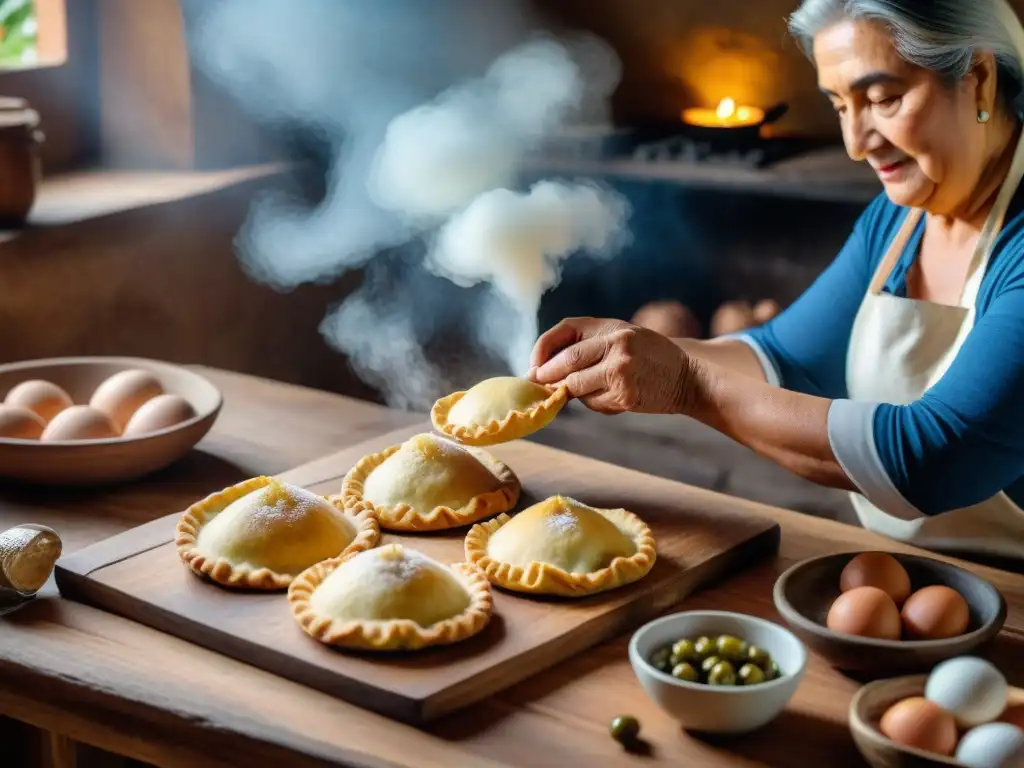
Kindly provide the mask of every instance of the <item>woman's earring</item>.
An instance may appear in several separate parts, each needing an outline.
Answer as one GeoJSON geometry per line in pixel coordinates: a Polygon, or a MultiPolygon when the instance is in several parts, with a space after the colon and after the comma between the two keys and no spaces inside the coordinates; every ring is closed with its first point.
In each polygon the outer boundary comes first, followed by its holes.
{"type": "Polygon", "coordinates": [[[990,113],[984,110],[979,110],[977,115],[977,119],[979,123],[987,123],[990,118],[990,113]]]}

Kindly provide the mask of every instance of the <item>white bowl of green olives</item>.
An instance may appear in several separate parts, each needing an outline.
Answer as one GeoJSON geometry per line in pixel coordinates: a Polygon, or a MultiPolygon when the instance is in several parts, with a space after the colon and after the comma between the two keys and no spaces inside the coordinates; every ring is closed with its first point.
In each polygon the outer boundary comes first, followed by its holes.
{"type": "Polygon", "coordinates": [[[774,719],[785,707],[799,685],[806,667],[808,656],[805,646],[793,633],[781,626],[754,616],[722,611],[692,611],[669,615],[649,622],[634,633],[629,645],[629,658],[635,674],[648,695],[688,730],[712,733],[738,733],[756,730],[774,719]]]}

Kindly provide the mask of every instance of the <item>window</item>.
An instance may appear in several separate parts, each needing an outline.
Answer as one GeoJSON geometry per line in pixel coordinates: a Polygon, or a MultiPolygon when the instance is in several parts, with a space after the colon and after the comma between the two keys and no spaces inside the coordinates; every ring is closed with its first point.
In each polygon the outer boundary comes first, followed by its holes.
{"type": "Polygon", "coordinates": [[[67,57],[66,26],[64,0],[0,0],[0,70],[22,69],[63,64],[67,57]]]}

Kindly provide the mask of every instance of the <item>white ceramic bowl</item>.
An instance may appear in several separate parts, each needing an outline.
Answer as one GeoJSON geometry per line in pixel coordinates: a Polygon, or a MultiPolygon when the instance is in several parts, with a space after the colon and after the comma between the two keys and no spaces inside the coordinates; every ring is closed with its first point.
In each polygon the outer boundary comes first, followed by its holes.
{"type": "Polygon", "coordinates": [[[634,672],[645,691],[654,701],[689,730],[711,733],[739,733],[753,731],[765,725],[780,714],[798,687],[805,671],[808,656],[805,646],[794,634],[781,626],[754,616],[721,611],[693,611],[673,614],[649,622],[635,632],[629,644],[629,656],[634,672]],[[681,638],[723,634],[732,635],[768,650],[783,673],[777,679],[754,686],[719,687],[682,681],[658,670],[647,661],[655,650],[681,638]]]}

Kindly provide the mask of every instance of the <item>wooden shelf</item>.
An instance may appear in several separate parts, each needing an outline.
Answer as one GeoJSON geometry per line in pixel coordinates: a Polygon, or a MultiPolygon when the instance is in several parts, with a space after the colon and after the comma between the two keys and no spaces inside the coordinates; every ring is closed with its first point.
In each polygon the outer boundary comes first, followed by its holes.
{"type": "Polygon", "coordinates": [[[668,182],[690,187],[716,189],[824,201],[852,203],[868,203],[883,190],[877,177],[866,164],[852,162],[841,147],[809,151],[760,169],[743,165],[714,162],[691,162],[671,160],[649,161],[629,158],[613,159],[596,159],[551,155],[536,155],[522,169],[528,174],[588,176],[627,180],[668,182]]]}
{"type": "Polygon", "coordinates": [[[145,206],[169,202],[208,193],[252,179],[273,174],[285,168],[277,163],[214,171],[181,172],[88,170],[49,177],[43,180],[26,228],[14,230],[0,230],[0,242],[12,239],[21,233],[35,229],[55,227],[145,206]]]}

